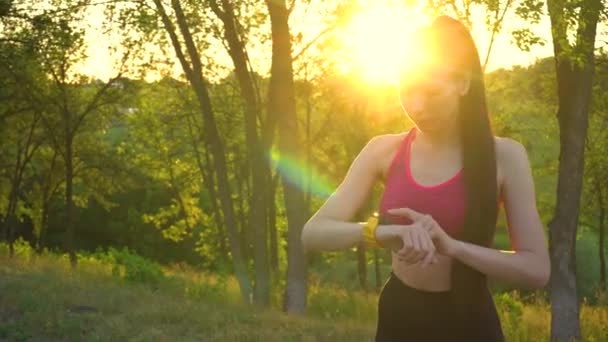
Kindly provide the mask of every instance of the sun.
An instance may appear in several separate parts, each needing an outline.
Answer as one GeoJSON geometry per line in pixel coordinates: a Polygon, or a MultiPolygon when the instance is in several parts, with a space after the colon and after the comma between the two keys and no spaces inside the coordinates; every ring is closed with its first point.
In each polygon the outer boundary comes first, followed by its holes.
{"type": "Polygon", "coordinates": [[[342,69],[353,74],[364,82],[371,83],[396,83],[398,65],[407,55],[408,42],[412,39],[412,35],[415,30],[429,23],[429,17],[422,9],[404,5],[405,2],[377,1],[360,2],[360,9],[353,15],[343,31],[343,59],[345,64],[342,69]]]}

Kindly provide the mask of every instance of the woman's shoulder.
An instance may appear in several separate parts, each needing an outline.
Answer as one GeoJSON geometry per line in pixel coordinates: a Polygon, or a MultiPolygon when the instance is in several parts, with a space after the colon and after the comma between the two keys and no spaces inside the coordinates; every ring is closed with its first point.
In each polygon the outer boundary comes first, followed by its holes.
{"type": "Polygon", "coordinates": [[[374,156],[382,158],[386,156],[394,154],[400,145],[404,140],[408,133],[409,132],[404,132],[400,133],[395,133],[378,135],[371,138],[366,145],[363,150],[374,156]]]}
{"type": "Polygon", "coordinates": [[[499,176],[504,181],[505,177],[516,176],[521,172],[528,172],[529,166],[528,154],[524,145],[520,142],[511,138],[495,136],[495,145],[497,165],[499,176]]]}
{"type": "Polygon", "coordinates": [[[378,135],[371,138],[368,144],[372,144],[376,148],[381,149],[394,147],[395,144],[400,144],[408,133],[409,132],[403,132],[401,133],[393,133],[378,135]]]}
{"type": "Polygon", "coordinates": [[[357,159],[360,159],[363,164],[373,169],[376,174],[384,175],[390,164],[401,143],[407,134],[407,132],[392,134],[384,134],[375,136],[368,141],[361,151],[357,159]]]}
{"type": "Polygon", "coordinates": [[[513,158],[521,158],[528,155],[525,146],[520,142],[512,138],[495,136],[495,144],[496,154],[497,160],[507,160],[512,161],[513,158]]]}

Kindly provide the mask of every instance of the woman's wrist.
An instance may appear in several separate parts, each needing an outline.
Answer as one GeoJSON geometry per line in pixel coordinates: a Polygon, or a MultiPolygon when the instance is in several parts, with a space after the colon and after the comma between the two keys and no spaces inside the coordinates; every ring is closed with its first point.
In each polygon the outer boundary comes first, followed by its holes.
{"type": "Polygon", "coordinates": [[[452,246],[448,255],[449,256],[453,258],[459,259],[462,255],[466,248],[465,242],[460,240],[454,239],[452,239],[452,246]]]}

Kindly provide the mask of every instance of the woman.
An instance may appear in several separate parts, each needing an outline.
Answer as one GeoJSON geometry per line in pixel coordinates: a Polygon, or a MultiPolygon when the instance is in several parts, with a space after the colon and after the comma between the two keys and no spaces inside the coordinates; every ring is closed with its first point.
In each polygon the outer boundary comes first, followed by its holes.
{"type": "Polygon", "coordinates": [[[503,341],[503,333],[487,283],[489,277],[531,288],[545,287],[550,275],[550,265],[543,228],[536,207],[533,180],[526,151],[521,144],[510,139],[492,136],[487,112],[483,76],[477,49],[469,32],[460,22],[442,15],[418,35],[422,43],[411,47],[418,57],[411,56],[400,72],[399,91],[401,104],[415,128],[406,133],[382,135],[371,139],[355,159],[342,183],[304,227],[301,238],[307,250],[341,250],[363,242],[373,246],[389,247],[392,251],[392,273],[380,293],[376,341],[503,341]],[[380,205],[380,221],[373,217],[363,223],[349,222],[366,201],[377,178],[384,180],[385,188],[380,205]],[[495,230],[498,208],[503,204],[513,251],[501,251],[491,248],[495,230]]]}

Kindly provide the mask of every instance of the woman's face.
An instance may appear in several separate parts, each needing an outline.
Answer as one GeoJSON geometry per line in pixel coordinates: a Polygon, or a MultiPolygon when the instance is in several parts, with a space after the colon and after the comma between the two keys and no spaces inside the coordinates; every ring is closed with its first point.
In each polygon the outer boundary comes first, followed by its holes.
{"type": "Polygon", "coordinates": [[[399,93],[402,106],[406,113],[415,125],[422,131],[431,131],[440,130],[450,126],[456,124],[460,99],[468,90],[468,82],[458,78],[445,71],[438,71],[435,67],[433,71],[426,72],[421,70],[409,74],[413,76],[401,76],[399,84],[399,93]]]}

